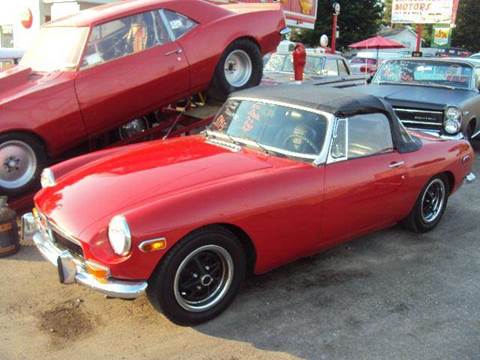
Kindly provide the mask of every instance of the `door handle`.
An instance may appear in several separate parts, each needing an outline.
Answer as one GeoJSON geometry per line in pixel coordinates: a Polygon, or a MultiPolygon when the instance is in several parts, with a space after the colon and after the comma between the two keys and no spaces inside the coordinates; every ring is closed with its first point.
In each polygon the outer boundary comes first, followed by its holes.
{"type": "Polygon", "coordinates": [[[392,162],[389,166],[389,168],[397,168],[401,167],[405,165],[405,162],[403,161],[399,161],[397,162],[392,162]]]}
{"type": "Polygon", "coordinates": [[[169,56],[175,54],[180,54],[184,51],[183,50],[179,48],[180,49],[173,50],[165,53],[165,56],[169,56]]]}

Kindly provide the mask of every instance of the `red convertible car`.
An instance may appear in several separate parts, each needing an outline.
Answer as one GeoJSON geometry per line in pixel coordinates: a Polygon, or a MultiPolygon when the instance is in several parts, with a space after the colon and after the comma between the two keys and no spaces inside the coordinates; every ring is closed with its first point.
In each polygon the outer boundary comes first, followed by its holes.
{"type": "Polygon", "coordinates": [[[247,273],[262,273],[296,259],[316,253],[363,234],[401,222],[411,231],[426,232],[434,229],[444,214],[448,199],[463,183],[476,180],[471,170],[474,154],[469,142],[407,132],[390,107],[377,97],[315,86],[281,85],[244,90],[230,97],[209,128],[203,135],[140,144],[94,153],[67,161],[44,171],[42,181],[44,188],[35,197],[36,213],[23,216],[24,234],[31,234],[40,252],[57,267],[63,284],[77,282],[113,297],[134,298],[146,291],[151,303],[173,321],[180,324],[194,324],[209,320],[224,310],[232,301],[247,273]]]}
{"type": "Polygon", "coordinates": [[[126,0],[94,8],[44,26],[37,40],[16,68],[0,73],[0,193],[15,195],[30,189],[49,160],[94,137],[127,124],[127,128],[143,129],[156,124],[148,124],[142,116],[177,100],[207,89],[216,97],[225,97],[232,91],[257,85],[261,81],[263,65],[262,55],[275,50],[285,29],[284,15],[278,4],[241,4],[220,6],[200,0],[126,0]]]}

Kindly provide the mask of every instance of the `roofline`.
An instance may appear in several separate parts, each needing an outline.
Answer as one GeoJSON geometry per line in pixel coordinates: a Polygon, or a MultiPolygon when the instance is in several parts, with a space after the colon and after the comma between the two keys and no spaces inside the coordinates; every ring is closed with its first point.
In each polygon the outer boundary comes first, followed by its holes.
{"type": "Polygon", "coordinates": [[[473,66],[480,66],[480,60],[471,59],[467,58],[455,58],[443,57],[445,58],[439,57],[402,57],[398,58],[387,59],[383,62],[394,61],[400,61],[404,60],[415,61],[435,61],[449,63],[447,62],[455,63],[455,62],[473,66]]]}

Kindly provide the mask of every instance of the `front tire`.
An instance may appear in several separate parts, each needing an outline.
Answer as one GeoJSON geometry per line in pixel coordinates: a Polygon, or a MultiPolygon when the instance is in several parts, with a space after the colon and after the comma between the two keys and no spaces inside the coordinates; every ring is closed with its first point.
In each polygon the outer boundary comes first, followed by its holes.
{"type": "Polygon", "coordinates": [[[0,135],[0,193],[6,194],[11,196],[20,195],[34,188],[38,181],[40,174],[47,162],[47,157],[43,145],[34,137],[27,134],[17,133],[0,135]]]}
{"type": "Polygon", "coordinates": [[[205,322],[217,316],[227,308],[233,300],[238,291],[245,276],[246,268],[246,259],[243,247],[231,232],[221,227],[211,227],[199,230],[188,235],[171,249],[161,262],[149,281],[147,296],[154,307],[165,314],[174,323],[187,326],[205,322]]]}
{"type": "Polygon", "coordinates": [[[449,181],[445,175],[440,175],[432,178],[422,190],[416,202],[414,207],[406,219],[403,220],[401,224],[406,228],[411,231],[419,233],[425,233],[434,229],[439,223],[444,214],[448,202],[448,198],[450,191],[449,181]]]}
{"type": "Polygon", "coordinates": [[[239,39],[232,43],[225,51],[216,67],[213,80],[210,88],[208,92],[209,96],[217,100],[224,101],[228,96],[232,92],[251,87],[256,86],[260,83],[263,73],[263,62],[261,53],[259,48],[253,41],[246,39],[239,39]]]}

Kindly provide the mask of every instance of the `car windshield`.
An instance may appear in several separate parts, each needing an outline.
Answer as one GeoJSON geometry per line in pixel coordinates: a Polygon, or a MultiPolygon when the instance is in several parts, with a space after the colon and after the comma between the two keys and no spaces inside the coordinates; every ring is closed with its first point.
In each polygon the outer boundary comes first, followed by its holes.
{"type": "MultiPolygon", "coordinates": [[[[264,72],[283,72],[292,73],[294,72],[293,65],[293,58],[291,54],[287,55],[283,54],[273,54],[265,66],[264,72]]],[[[307,55],[306,62],[304,70],[304,74],[309,75],[322,75],[323,66],[324,62],[324,57],[318,56],[313,56],[307,55]]]]}
{"type": "Polygon", "coordinates": [[[230,99],[225,104],[208,129],[207,134],[220,137],[240,144],[260,148],[276,154],[288,156],[296,158],[313,160],[317,158],[324,144],[327,125],[326,117],[318,113],[304,109],[271,103],[260,100],[252,100],[230,99]]]}
{"type": "Polygon", "coordinates": [[[46,72],[69,70],[75,69],[79,62],[80,57],[83,50],[89,29],[86,27],[43,27],[41,31],[30,49],[25,54],[20,63],[22,66],[31,68],[33,71],[46,72]]]}
{"type": "Polygon", "coordinates": [[[396,60],[386,62],[379,70],[372,82],[378,84],[385,83],[401,83],[434,86],[448,87],[462,89],[467,89],[471,88],[473,70],[471,66],[464,64],[452,62],[429,60],[422,61],[406,60],[396,60]]]}

